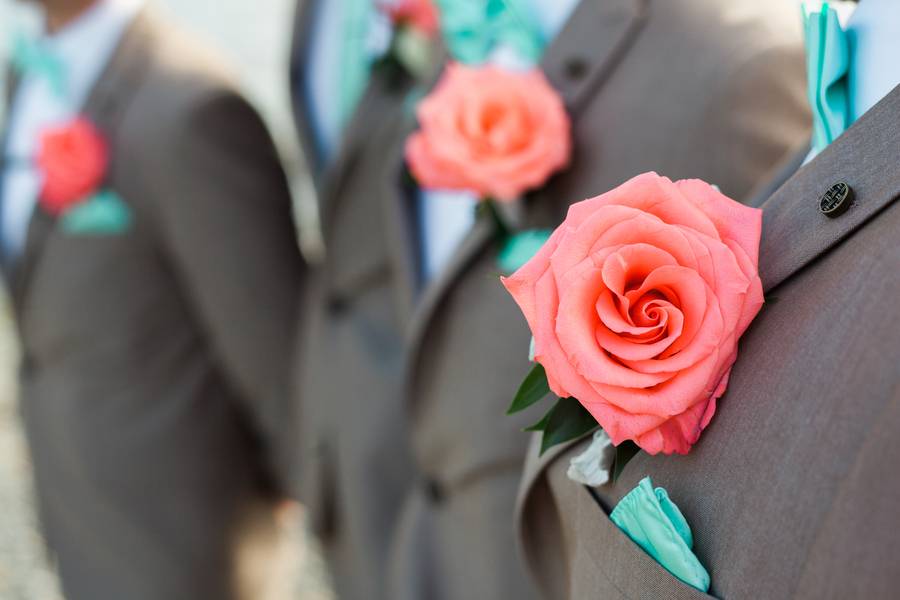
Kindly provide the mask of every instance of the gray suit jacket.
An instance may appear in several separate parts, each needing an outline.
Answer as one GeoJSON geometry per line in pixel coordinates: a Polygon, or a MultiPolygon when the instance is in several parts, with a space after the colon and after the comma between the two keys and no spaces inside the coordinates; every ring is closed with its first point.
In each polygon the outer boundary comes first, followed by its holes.
{"type": "Polygon", "coordinates": [[[727,392],[710,426],[688,456],[635,456],[616,483],[598,488],[596,497],[564,476],[569,458],[582,450],[587,442],[555,449],[540,459],[532,447],[520,494],[518,513],[519,535],[530,569],[549,598],[873,598],[896,598],[900,570],[900,539],[897,535],[900,486],[894,476],[900,464],[900,282],[900,186],[900,87],[896,89],[815,159],[791,176],[762,206],[764,214],[759,266],[768,302],[742,340],[727,392]],[[710,596],[684,586],[649,558],[611,523],[607,512],[645,475],[667,490],[693,528],[696,554],[711,574],[710,596]],[[819,197],[839,180],[851,185],[855,201],[844,215],[831,220],[819,212],[819,197]]]}
{"type": "Polygon", "coordinates": [[[238,555],[249,533],[246,526],[260,505],[271,502],[292,459],[288,386],[291,348],[303,266],[296,247],[286,180],[264,125],[213,60],[148,10],[138,15],[91,94],[83,111],[107,137],[112,160],[106,183],[133,211],[132,227],[119,235],[68,234],[39,207],[32,217],[24,253],[8,274],[22,344],[21,405],[34,463],[41,520],[50,550],[56,556],[66,598],[184,599],[236,597],[238,555]]]}
{"type": "MultiPolygon", "coordinates": [[[[795,8],[779,0],[723,2],[716,0],[585,0],[545,54],[543,69],[564,99],[573,119],[574,157],[572,167],[525,200],[520,227],[545,227],[558,225],[570,203],[604,192],[640,172],[656,170],[673,178],[699,177],[717,184],[729,195],[740,199],[807,134],[809,125],[803,87],[803,59],[795,8]]],[[[530,334],[520,312],[498,281],[497,248],[490,220],[480,220],[442,273],[424,292],[410,320],[403,392],[420,484],[409,490],[392,551],[393,598],[528,598],[535,594],[516,555],[511,515],[528,438],[520,430],[532,416],[509,418],[503,414],[530,365],[527,359],[530,334]]],[[[406,248],[399,256],[417,256],[416,248],[406,248]]]]}
{"type": "MultiPolygon", "coordinates": [[[[406,100],[418,83],[403,74],[376,68],[353,117],[348,124],[340,148],[330,164],[322,165],[317,184],[325,252],[324,261],[311,271],[309,288],[303,297],[295,389],[301,431],[300,468],[296,482],[315,533],[319,536],[339,598],[384,599],[388,548],[405,491],[412,485],[414,473],[408,448],[400,388],[405,322],[414,281],[406,269],[397,270],[397,237],[407,233],[393,213],[399,176],[390,170],[385,149],[394,146],[399,130],[393,126],[412,105],[406,100]]],[[[312,0],[304,0],[299,9],[294,61],[295,94],[300,88],[312,0]]],[[[312,163],[316,162],[303,96],[295,95],[299,127],[312,163]]]]}

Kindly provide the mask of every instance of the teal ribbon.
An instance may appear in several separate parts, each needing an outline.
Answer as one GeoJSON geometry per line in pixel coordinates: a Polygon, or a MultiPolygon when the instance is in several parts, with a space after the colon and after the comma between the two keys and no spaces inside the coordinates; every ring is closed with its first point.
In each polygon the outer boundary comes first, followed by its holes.
{"type": "Polygon", "coordinates": [[[710,576],[692,550],[693,540],[689,525],[679,509],[670,499],[665,489],[658,487],[654,489],[649,477],[645,477],[640,483],[621,500],[610,515],[611,520],[631,539],[662,566],[676,577],[685,583],[703,592],[707,592],[710,585],[710,576]]]}
{"type": "Polygon", "coordinates": [[[23,75],[36,75],[46,79],[54,93],[60,98],[64,98],[66,94],[66,72],[64,62],[43,42],[31,38],[20,32],[13,34],[13,42],[11,52],[11,64],[16,71],[23,75]]]}
{"type": "Polygon", "coordinates": [[[540,58],[545,42],[538,26],[523,0],[435,0],[440,12],[441,28],[445,43],[451,55],[455,60],[468,64],[479,64],[485,62],[493,50],[499,45],[509,46],[528,62],[536,63],[540,58]]]}
{"type": "Polygon", "coordinates": [[[812,150],[816,154],[825,148],[844,132],[852,122],[848,84],[848,77],[850,61],[848,36],[841,26],[836,12],[825,1],[819,12],[807,13],[804,5],[803,12],[808,78],[808,97],[813,117],[813,131],[812,150]]]}

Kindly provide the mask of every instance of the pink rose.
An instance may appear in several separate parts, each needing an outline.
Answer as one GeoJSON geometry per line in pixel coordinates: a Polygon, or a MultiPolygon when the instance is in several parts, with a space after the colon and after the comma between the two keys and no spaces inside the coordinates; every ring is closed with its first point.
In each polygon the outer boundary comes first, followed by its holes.
{"type": "Polygon", "coordinates": [[[381,7],[395,26],[407,25],[417,30],[426,37],[433,37],[439,29],[439,14],[438,10],[431,0],[387,0],[380,3],[381,7]]]}
{"type": "Polygon", "coordinates": [[[738,340],[764,303],[757,265],[763,212],[738,204],[701,180],[672,181],[649,172],[632,179],[606,194],[572,205],[564,222],[531,260],[503,282],[524,313],[535,339],[535,359],[544,367],[552,391],[562,397],[574,396],[596,419],[616,445],[629,438],[649,453],[687,453],[713,417],[717,400],[725,391],[730,371],[736,359],[738,340]]]}
{"type": "Polygon", "coordinates": [[[105,177],[108,161],[108,155],[106,143],[102,135],[91,122],[83,118],[79,118],[60,127],[49,129],[41,134],[37,163],[44,177],[40,198],[40,202],[49,214],[57,215],[62,213],[73,204],[83,201],[98,189],[105,177]]]}
{"type": "Polygon", "coordinates": [[[433,92],[420,103],[417,113],[421,129],[407,140],[406,157],[414,176],[424,187],[433,188],[471,190],[486,198],[508,201],[514,200],[527,190],[541,186],[551,174],[567,165],[570,157],[570,123],[561,99],[540,71],[512,72],[490,66],[474,68],[458,64],[450,64],[433,92]]]}

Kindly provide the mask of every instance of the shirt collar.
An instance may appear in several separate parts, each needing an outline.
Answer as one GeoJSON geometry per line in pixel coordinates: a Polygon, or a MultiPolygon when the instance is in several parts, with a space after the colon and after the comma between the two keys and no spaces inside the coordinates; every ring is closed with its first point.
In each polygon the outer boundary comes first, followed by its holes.
{"type": "Polygon", "coordinates": [[[67,95],[70,101],[76,105],[81,105],[108,62],[121,38],[143,4],[142,0],[99,0],[77,19],[51,35],[43,34],[43,41],[50,50],[56,54],[65,66],[66,74],[67,95]]]}
{"type": "Polygon", "coordinates": [[[866,112],[900,83],[900,63],[897,59],[900,54],[900,3],[896,0],[866,0],[859,4],[849,21],[847,28],[851,50],[851,57],[849,87],[851,91],[851,107],[852,118],[856,119],[866,112]]]}

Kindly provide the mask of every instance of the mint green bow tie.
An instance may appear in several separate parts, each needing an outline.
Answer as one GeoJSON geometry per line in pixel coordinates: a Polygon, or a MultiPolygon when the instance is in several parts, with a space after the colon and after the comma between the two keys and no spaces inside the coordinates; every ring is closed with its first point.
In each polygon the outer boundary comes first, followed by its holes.
{"type": "Polygon", "coordinates": [[[441,28],[447,47],[454,59],[467,64],[483,63],[498,45],[508,45],[522,58],[530,62],[538,62],[545,43],[539,29],[523,0],[436,0],[440,13],[441,28]]]}
{"type": "Polygon", "coordinates": [[[849,60],[849,47],[847,34],[843,29],[838,19],[837,13],[825,2],[819,12],[807,13],[804,6],[803,15],[807,61],[808,83],[808,96],[813,116],[813,134],[812,149],[814,153],[820,152],[844,132],[852,122],[848,86],[849,60]]]}
{"type": "Polygon", "coordinates": [[[64,63],[46,44],[31,38],[20,32],[14,35],[11,56],[12,67],[21,75],[35,75],[44,77],[56,95],[62,99],[66,93],[66,72],[64,63]]]}

